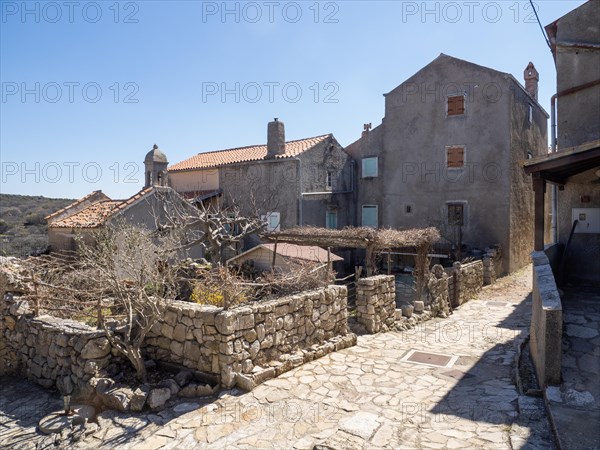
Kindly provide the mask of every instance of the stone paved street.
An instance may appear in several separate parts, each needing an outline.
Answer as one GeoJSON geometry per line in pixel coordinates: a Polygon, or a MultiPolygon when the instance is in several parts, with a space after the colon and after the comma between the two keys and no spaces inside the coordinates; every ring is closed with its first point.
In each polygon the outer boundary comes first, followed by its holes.
{"type": "Polygon", "coordinates": [[[113,412],[103,413],[99,418],[101,429],[78,444],[78,448],[183,449],[188,448],[285,448],[308,449],[315,447],[342,449],[373,448],[446,448],[450,449],[469,448],[504,449],[529,448],[550,449],[553,444],[541,399],[519,396],[511,378],[518,344],[528,329],[530,307],[531,271],[527,269],[484,289],[478,298],[458,308],[450,318],[429,321],[408,332],[360,336],[357,346],[330,354],[264,383],[250,393],[227,391],[210,404],[182,403],[156,414],[133,416],[113,412]]]}

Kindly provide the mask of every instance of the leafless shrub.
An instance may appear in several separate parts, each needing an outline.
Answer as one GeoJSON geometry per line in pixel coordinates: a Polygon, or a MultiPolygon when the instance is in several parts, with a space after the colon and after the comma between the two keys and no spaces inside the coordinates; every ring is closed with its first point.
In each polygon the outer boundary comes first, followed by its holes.
{"type": "Polygon", "coordinates": [[[320,288],[334,283],[335,279],[333,272],[329,271],[326,265],[319,265],[305,261],[299,260],[293,263],[292,270],[288,272],[278,271],[280,270],[265,271],[255,282],[265,285],[262,291],[264,295],[274,295],[279,296],[290,295],[308,290],[320,288]]]}
{"type": "Polygon", "coordinates": [[[79,239],[76,255],[53,255],[41,258],[30,258],[26,263],[30,271],[33,288],[29,295],[36,306],[36,313],[48,312],[56,316],[78,319],[95,317],[97,326],[102,329],[113,347],[130,360],[140,379],[145,379],[146,372],[141,353],[141,347],[149,331],[163,314],[170,300],[175,297],[177,286],[177,266],[172,258],[175,245],[170,236],[158,236],[146,229],[123,223],[105,227],[94,233],[94,245],[89,245],[79,239]]]}

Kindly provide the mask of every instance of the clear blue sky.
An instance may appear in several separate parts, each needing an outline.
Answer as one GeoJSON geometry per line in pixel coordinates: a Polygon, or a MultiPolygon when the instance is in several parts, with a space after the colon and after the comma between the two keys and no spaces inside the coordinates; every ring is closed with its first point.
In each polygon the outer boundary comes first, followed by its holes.
{"type": "MultiPolygon", "coordinates": [[[[540,73],[540,102],[547,111],[556,86],[553,59],[527,1],[424,2],[390,1],[284,2],[214,2],[187,1],[81,2],[2,1],[0,72],[3,93],[0,105],[1,192],[77,198],[99,188],[114,198],[127,198],[143,186],[143,157],[156,142],[174,164],[199,152],[265,143],[267,122],[276,116],[285,122],[287,140],[333,133],[343,146],[359,138],[364,123],[379,124],[384,113],[383,95],[442,53],[510,73],[520,80],[527,63],[532,60],[540,73]],[[231,91],[222,98],[222,87],[231,91]]],[[[537,2],[540,19],[544,26],[585,2],[581,0],[537,2]]]]}

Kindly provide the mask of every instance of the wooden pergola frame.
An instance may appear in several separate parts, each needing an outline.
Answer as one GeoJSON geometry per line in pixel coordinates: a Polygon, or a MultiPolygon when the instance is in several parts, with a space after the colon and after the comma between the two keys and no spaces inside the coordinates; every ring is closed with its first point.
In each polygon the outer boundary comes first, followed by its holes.
{"type": "Polygon", "coordinates": [[[429,251],[435,242],[439,241],[440,237],[439,229],[432,227],[401,230],[391,229],[376,229],[364,227],[348,227],[341,229],[331,229],[308,226],[303,227],[296,227],[281,231],[265,233],[261,236],[267,241],[291,243],[299,245],[313,245],[328,248],[362,248],[366,250],[366,258],[367,276],[371,276],[375,271],[375,253],[389,251],[400,248],[412,248],[416,249],[415,264],[415,275],[417,292],[419,296],[424,286],[425,276],[428,270],[427,264],[429,251]]]}

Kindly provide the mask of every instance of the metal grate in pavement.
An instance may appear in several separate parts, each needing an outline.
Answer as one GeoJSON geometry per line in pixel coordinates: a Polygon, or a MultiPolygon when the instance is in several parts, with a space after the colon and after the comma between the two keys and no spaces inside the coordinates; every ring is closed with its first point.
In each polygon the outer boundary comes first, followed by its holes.
{"type": "Polygon", "coordinates": [[[425,365],[435,367],[443,367],[450,368],[455,363],[459,356],[454,356],[434,353],[426,352],[415,350],[409,350],[401,359],[401,361],[425,365]]]}

